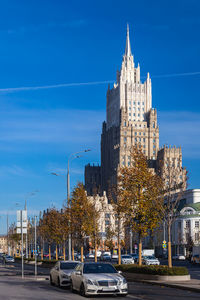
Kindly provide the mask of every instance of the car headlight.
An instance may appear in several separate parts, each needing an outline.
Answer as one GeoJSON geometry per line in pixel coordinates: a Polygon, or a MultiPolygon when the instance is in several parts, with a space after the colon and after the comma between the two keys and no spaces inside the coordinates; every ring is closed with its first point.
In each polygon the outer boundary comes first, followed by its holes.
{"type": "Polygon", "coordinates": [[[87,284],[92,285],[94,284],[92,280],[88,279],[86,281],[87,284]]]}
{"type": "Polygon", "coordinates": [[[127,284],[127,282],[125,278],[124,278],[120,280],[120,284],[122,285],[127,284]]]}

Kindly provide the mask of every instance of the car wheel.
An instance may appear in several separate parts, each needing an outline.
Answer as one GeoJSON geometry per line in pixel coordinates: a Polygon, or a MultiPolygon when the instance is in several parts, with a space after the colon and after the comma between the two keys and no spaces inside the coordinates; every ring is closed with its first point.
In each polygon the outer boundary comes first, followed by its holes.
{"type": "Polygon", "coordinates": [[[80,295],[84,297],[86,296],[85,293],[85,287],[83,283],[82,283],[80,287],[80,295]]]}
{"type": "Polygon", "coordinates": [[[54,284],[52,280],[52,276],[50,274],[50,285],[52,285],[53,287],[54,284]]]}
{"type": "Polygon", "coordinates": [[[58,287],[61,287],[60,282],[60,280],[58,276],[57,283],[58,287]]]}

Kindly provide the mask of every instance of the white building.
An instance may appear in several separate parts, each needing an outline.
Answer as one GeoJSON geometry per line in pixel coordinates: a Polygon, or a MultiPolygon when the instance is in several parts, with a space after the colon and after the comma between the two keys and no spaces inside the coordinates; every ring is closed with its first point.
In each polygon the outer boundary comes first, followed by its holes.
{"type": "Polygon", "coordinates": [[[185,255],[190,253],[185,253],[192,250],[192,245],[197,248],[200,244],[200,189],[191,189],[185,191],[180,202],[178,210],[178,216],[174,223],[172,227],[172,245],[174,245],[174,252],[178,254],[180,253],[185,255]]]}

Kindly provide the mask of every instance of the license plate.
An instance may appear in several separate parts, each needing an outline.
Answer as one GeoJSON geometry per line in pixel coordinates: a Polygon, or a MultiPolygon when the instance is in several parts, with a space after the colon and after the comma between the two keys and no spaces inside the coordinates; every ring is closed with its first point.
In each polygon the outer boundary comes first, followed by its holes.
{"type": "Polygon", "coordinates": [[[104,288],[101,290],[106,291],[115,291],[115,288],[104,288]]]}

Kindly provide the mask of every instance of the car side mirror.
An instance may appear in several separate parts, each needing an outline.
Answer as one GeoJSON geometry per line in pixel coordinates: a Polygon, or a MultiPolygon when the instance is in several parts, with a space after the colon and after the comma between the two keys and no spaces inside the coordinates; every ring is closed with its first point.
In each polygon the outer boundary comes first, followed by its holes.
{"type": "Polygon", "coordinates": [[[122,274],[122,271],[118,271],[119,274],[122,274]]]}
{"type": "Polygon", "coordinates": [[[81,275],[83,273],[80,271],[76,271],[76,275],[81,275]]]}

